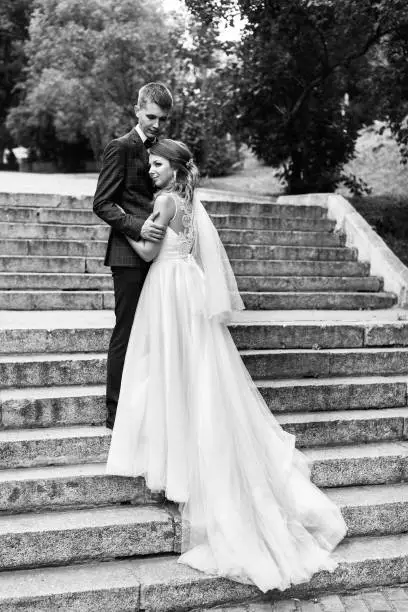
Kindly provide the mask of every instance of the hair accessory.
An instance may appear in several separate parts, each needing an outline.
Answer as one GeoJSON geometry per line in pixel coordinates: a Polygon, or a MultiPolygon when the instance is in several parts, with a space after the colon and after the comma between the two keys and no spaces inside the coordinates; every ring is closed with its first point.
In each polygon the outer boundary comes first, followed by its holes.
{"type": "Polygon", "coordinates": [[[193,158],[190,158],[186,163],[186,168],[190,170],[193,167],[194,163],[193,158]]]}

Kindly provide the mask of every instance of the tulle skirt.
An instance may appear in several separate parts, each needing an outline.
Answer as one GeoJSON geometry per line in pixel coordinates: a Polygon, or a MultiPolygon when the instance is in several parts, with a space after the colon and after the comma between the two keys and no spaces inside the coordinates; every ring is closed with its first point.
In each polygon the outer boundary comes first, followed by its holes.
{"type": "Polygon", "coordinates": [[[165,491],[166,498],[179,504],[182,520],[182,554],[179,561],[204,572],[255,585],[265,592],[275,588],[283,590],[293,584],[305,582],[318,570],[333,570],[336,564],[329,554],[346,534],[346,526],[339,510],[311,481],[306,459],[295,447],[294,437],[283,431],[269,410],[247,371],[226,325],[207,318],[204,311],[204,285],[202,272],[191,256],[185,259],[158,261],[152,264],[140,298],[127,350],[117,414],[107,465],[107,473],[126,476],[144,476],[148,487],[154,491],[165,491]]]}

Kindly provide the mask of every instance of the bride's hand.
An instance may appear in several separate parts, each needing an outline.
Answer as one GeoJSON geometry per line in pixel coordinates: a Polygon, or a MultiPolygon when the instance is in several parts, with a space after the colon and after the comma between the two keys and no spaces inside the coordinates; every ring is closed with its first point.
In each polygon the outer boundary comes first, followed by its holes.
{"type": "Polygon", "coordinates": [[[166,230],[165,226],[154,222],[159,215],[159,211],[156,211],[149,216],[143,225],[141,231],[140,235],[142,239],[152,242],[156,243],[161,241],[164,237],[166,230]]]}

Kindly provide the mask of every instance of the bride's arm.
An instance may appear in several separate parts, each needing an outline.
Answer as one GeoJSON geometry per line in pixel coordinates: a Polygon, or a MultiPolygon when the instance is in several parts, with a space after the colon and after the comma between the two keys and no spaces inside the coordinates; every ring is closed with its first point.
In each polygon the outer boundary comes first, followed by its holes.
{"type": "MultiPolygon", "coordinates": [[[[170,194],[161,194],[155,199],[153,213],[159,212],[159,216],[154,221],[167,227],[175,212],[175,204],[173,199],[170,194]]],[[[137,242],[126,235],[126,238],[133,249],[141,258],[148,262],[152,261],[160,251],[162,242],[154,243],[146,240],[140,239],[137,242]]]]}

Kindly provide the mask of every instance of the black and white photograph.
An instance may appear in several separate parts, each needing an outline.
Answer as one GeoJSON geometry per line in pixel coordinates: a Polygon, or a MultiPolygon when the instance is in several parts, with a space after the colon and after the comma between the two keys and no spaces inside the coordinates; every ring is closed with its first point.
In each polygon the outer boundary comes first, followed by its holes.
{"type": "Polygon", "coordinates": [[[408,0],[0,0],[0,612],[408,612],[408,0]]]}

